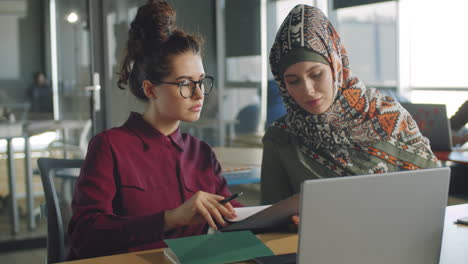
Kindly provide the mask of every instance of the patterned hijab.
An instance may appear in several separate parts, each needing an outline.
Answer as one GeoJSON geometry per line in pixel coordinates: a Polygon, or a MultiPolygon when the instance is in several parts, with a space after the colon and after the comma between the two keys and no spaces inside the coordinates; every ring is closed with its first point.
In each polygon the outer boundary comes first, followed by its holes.
{"type": "MultiPolygon", "coordinates": [[[[382,95],[375,89],[367,89],[363,83],[351,72],[346,50],[342,44],[340,37],[324,14],[317,8],[304,5],[299,5],[292,9],[280,27],[270,53],[270,63],[272,72],[277,82],[287,110],[286,119],[271,124],[296,136],[299,140],[302,152],[339,175],[346,175],[362,173],[369,173],[388,172],[388,162],[400,170],[410,170],[419,168],[438,161],[430,149],[428,140],[422,136],[415,122],[404,108],[390,97],[382,95]],[[311,53],[319,54],[326,59],[332,70],[334,81],[334,101],[330,108],[321,114],[315,115],[307,112],[290,96],[286,89],[283,78],[283,73],[286,60],[291,66],[291,54],[301,54],[300,50],[305,50],[311,53]],[[374,157],[353,160],[353,155],[356,151],[365,153],[374,157]],[[423,163],[412,162],[423,159],[423,163]],[[383,142],[388,144],[377,144],[383,142]],[[404,156],[404,160],[399,157],[404,156]]],[[[311,60],[307,56],[301,57],[296,57],[296,62],[311,60]]]]}

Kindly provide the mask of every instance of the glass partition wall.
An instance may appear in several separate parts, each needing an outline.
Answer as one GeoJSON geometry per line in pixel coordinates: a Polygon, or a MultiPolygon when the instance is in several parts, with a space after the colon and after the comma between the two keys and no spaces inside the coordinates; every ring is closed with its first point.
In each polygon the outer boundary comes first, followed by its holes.
{"type": "Polygon", "coordinates": [[[85,88],[90,85],[91,74],[90,57],[90,30],[87,1],[83,0],[78,1],[70,0],[51,0],[51,44],[56,47],[51,50],[52,80],[55,98],[55,119],[85,120],[90,118],[90,94],[85,88]]]}
{"type": "Polygon", "coordinates": [[[51,77],[51,85],[53,93],[53,119],[61,121],[50,125],[49,130],[55,129],[61,132],[57,142],[61,141],[61,144],[52,144],[47,148],[52,151],[58,150],[63,152],[64,157],[84,157],[90,137],[97,133],[98,117],[102,115],[101,104],[100,74],[94,59],[97,46],[91,37],[99,25],[91,15],[93,8],[89,8],[95,1],[85,0],[48,0],[44,11],[47,15],[46,30],[46,65],[51,77]],[[73,155],[68,155],[69,151],[73,155]]]}
{"type": "Polygon", "coordinates": [[[218,101],[220,106],[218,116],[219,127],[218,136],[220,145],[235,146],[261,146],[261,137],[264,129],[266,114],[267,68],[267,36],[266,24],[267,0],[219,0],[216,7],[217,26],[218,79],[218,101]]]}
{"type": "Polygon", "coordinates": [[[103,55],[104,59],[104,73],[106,96],[105,100],[107,107],[107,122],[106,127],[121,126],[128,117],[129,111],[143,112],[144,108],[144,104],[136,99],[128,90],[122,90],[117,87],[118,74],[120,65],[123,59],[125,47],[128,36],[129,25],[134,18],[136,14],[138,6],[146,2],[142,0],[138,1],[134,0],[103,0],[103,7],[104,33],[104,45],[106,48],[103,55]]]}

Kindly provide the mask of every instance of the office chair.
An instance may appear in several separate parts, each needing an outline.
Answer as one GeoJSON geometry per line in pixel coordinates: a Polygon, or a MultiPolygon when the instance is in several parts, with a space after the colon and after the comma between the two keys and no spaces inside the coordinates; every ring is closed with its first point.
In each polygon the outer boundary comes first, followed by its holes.
{"type": "Polygon", "coordinates": [[[252,104],[247,106],[240,110],[236,118],[238,122],[235,126],[235,131],[236,135],[245,134],[249,134],[257,132],[258,127],[260,119],[260,106],[257,104],[252,104]]]}
{"type": "MultiPolygon", "coordinates": [[[[54,159],[52,158],[40,158],[37,160],[46,200],[47,218],[47,263],[53,263],[65,261],[66,247],[66,226],[68,223],[68,219],[64,219],[64,215],[61,208],[64,204],[59,200],[59,196],[53,179],[61,177],[64,180],[76,179],[77,175],[67,175],[63,173],[59,173],[55,170],[73,168],[80,169],[84,161],[80,160],[54,159]]],[[[69,201],[65,206],[70,207],[69,201]]],[[[65,190],[62,187],[62,192],[65,190]]]]}
{"type": "Polygon", "coordinates": [[[86,122],[82,129],[80,133],[79,138],[78,144],[73,144],[66,142],[61,141],[63,140],[54,140],[48,145],[47,150],[49,153],[62,152],[71,153],[73,158],[83,158],[86,156],[87,148],[90,136],[92,125],[92,120],[86,120],[86,122]]]}

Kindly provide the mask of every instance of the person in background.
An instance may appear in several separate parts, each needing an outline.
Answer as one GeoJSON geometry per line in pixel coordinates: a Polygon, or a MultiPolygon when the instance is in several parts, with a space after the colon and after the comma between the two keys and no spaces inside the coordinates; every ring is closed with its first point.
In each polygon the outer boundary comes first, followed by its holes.
{"type": "Polygon", "coordinates": [[[468,141],[468,132],[466,128],[465,127],[466,123],[468,123],[468,100],[466,100],[462,106],[460,106],[456,113],[450,118],[450,123],[452,131],[452,137],[453,145],[462,145],[468,141]]]}
{"type": "Polygon", "coordinates": [[[151,0],[139,8],[135,18],[130,25],[127,52],[123,63],[118,86],[123,89],[128,85],[131,92],[141,100],[147,102],[147,108],[143,114],[132,112],[126,122],[120,127],[107,130],[97,135],[91,140],[86,158],[76,185],[72,204],[73,216],[69,224],[68,233],[71,244],[69,259],[77,259],[165,247],[164,239],[204,234],[209,226],[216,230],[220,226],[226,226],[224,219],[236,216],[233,206],[242,206],[235,201],[222,204],[218,202],[231,195],[225,180],[221,175],[221,167],[209,145],[188,134],[180,134],[179,121],[192,122],[199,120],[205,96],[211,91],[214,79],[205,74],[201,56],[202,43],[200,38],[175,27],[175,10],[163,0],[151,0]]]}
{"type": "MultiPolygon", "coordinates": [[[[451,177],[450,181],[449,194],[453,196],[468,200],[468,165],[459,163],[455,163],[449,167],[451,167],[451,177]]],[[[468,121],[468,100],[466,100],[462,106],[460,106],[456,113],[450,118],[450,123],[452,131],[452,141],[453,145],[457,146],[461,146],[468,141],[468,131],[465,126],[468,121]]]]}
{"type": "Polygon", "coordinates": [[[53,99],[52,90],[47,79],[45,74],[42,72],[37,72],[33,74],[33,82],[30,86],[27,91],[27,97],[29,98],[30,106],[30,111],[36,113],[53,113],[53,99]]]}
{"type": "Polygon", "coordinates": [[[324,14],[317,8],[304,5],[298,5],[292,9],[280,27],[270,53],[270,65],[288,113],[269,126],[264,136],[263,158],[261,172],[261,195],[263,204],[275,203],[300,191],[300,186],[303,180],[390,172],[437,167],[439,162],[430,148],[427,138],[423,137],[411,116],[400,104],[390,97],[382,95],[375,89],[368,89],[350,70],[348,57],[339,35],[324,14]]]}

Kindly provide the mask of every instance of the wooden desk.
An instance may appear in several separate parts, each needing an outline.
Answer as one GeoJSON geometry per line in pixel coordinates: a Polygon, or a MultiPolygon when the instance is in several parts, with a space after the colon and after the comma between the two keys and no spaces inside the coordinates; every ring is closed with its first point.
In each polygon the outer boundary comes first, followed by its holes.
{"type": "MultiPolygon", "coordinates": [[[[467,248],[468,242],[468,226],[453,224],[458,217],[468,216],[468,204],[453,206],[447,207],[445,221],[440,264],[464,264],[468,263],[468,252],[467,248]]],[[[123,254],[109,256],[75,261],[64,263],[77,264],[102,264],[106,263],[121,264],[128,263],[141,264],[158,263],[167,264],[171,263],[164,255],[161,248],[160,249],[150,250],[138,252],[123,254]]],[[[283,254],[296,252],[298,244],[298,235],[286,233],[273,233],[269,234],[256,235],[276,254],[283,254]]]]}

